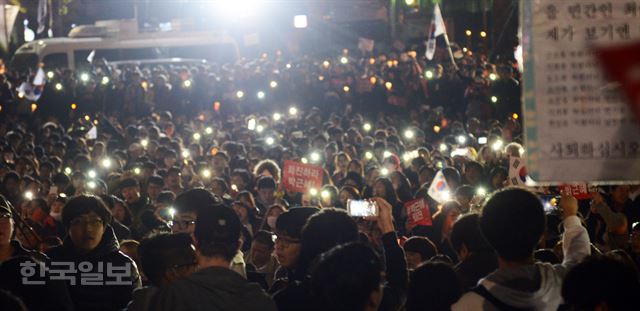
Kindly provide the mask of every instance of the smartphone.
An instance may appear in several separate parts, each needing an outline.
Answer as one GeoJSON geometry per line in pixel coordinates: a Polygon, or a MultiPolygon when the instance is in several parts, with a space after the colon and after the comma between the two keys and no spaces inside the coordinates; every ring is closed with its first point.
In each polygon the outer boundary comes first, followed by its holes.
{"type": "Polygon", "coordinates": [[[487,137],[479,137],[478,140],[478,144],[479,144],[483,145],[487,143],[487,137]]]}
{"type": "Polygon", "coordinates": [[[377,204],[373,201],[365,200],[349,200],[347,203],[347,210],[350,216],[355,217],[363,217],[378,216],[378,208],[377,204]]]}
{"type": "Polygon", "coordinates": [[[561,197],[562,196],[550,195],[542,195],[544,196],[540,196],[545,212],[551,212],[559,209],[559,205],[561,197]]]}

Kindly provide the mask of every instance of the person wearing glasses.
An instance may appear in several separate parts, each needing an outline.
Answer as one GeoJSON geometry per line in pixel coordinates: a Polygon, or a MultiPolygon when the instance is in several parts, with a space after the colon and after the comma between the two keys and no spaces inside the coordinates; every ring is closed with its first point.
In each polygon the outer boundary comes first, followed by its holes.
{"type": "Polygon", "coordinates": [[[67,231],[68,235],[61,246],[50,249],[47,253],[51,260],[51,264],[49,276],[58,275],[64,275],[71,297],[74,302],[76,310],[119,310],[125,307],[131,299],[133,290],[140,286],[141,282],[137,267],[133,260],[119,251],[119,244],[110,225],[112,216],[101,199],[92,195],[81,195],[73,198],[65,205],[62,214],[62,221],[67,231]]]}

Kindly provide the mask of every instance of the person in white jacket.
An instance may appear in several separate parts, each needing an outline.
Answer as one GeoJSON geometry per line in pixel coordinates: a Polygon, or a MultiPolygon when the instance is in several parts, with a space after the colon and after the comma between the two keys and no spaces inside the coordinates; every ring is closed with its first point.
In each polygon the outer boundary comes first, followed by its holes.
{"type": "Polygon", "coordinates": [[[560,204],[563,216],[563,247],[564,259],[561,264],[553,265],[534,261],[533,252],[544,232],[546,221],[543,206],[538,196],[524,189],[518,188],[507,188],[493,194],[486,202],[479,222],[480,230],[499,257],[499,266],[497,270],[480,280],[474,289],[461,297],[452,307],[452,311],[465,310],[556,310],[562,302],[561,290],[563,280],[568,271],[590,253],[590,243],[588,234],[577,215],[578,204],[575,197],[563,194],[560,204]]]}

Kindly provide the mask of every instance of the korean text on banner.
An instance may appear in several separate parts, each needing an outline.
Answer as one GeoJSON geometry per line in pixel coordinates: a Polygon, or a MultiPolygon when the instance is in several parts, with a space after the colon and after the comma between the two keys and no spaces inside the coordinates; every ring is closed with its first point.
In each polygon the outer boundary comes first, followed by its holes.
{"type": "Polygon", "coordinates": [[[640,168],[640,127],[619,89],[607,81],[593,51],[596,46],[600,48],[640,40],[640,6],[632,1],[621,0],[560,1],[554,0],[521,1],[521,19],[524,60],[523,92],[525,136],[527,151],[527,169],[530,177],[537,182],[548,184],[560,184],[576,182],[601,182],[638,180],[640,168]]]}
{"type": "Polygon", "coordinates": [[[404,205],[408,219],[407,220],[408,227],[412,228],[419,225],[424,226],[432,226],[432,217],[429,208],[428,204],[425,199],[420,198],[420,199],[413,200],[408,202],[404,205]]]}
{"type": "Polygon", "coordinates": [[[287,160],[284,163],[283,182],[286,190],[294,192],[305,192],[309,189],[313,188],[318,189],[322,188],[323,176],[323,170],[320,166],[308,164],[287,160]]]}

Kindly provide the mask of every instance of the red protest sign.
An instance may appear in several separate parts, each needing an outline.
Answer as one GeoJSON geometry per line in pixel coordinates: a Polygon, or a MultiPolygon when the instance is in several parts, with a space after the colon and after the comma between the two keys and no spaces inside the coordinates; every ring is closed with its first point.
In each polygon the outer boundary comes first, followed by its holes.
{"type": "Polygon", "coordinates": [[[407,217],[407,223],[409,228],[412,228],[418,225],[425,226],[432,226],[432,219],[428,204],[425,199],[417,199],[412,201],[407,202],[404,206],[406,211],[407,217]]]}
{"type": "Polygon", "coordinates": [[[322,187],[323,175],[323,170],[320,166],[308,164],[287,160],[285,160],[284,164],[283,183],[286,190],[294,192],[304,192],[311,188],[319,189],[322,187]]]}
{"type": "Polygon", "coordinates": [[[580,200],[592,198],[591,197],[589,193],[588,188],[586,183],[581,183],[577,184],[564,184],[559,187],[562,192],[569,193],[575,197],[580,200]]]}

